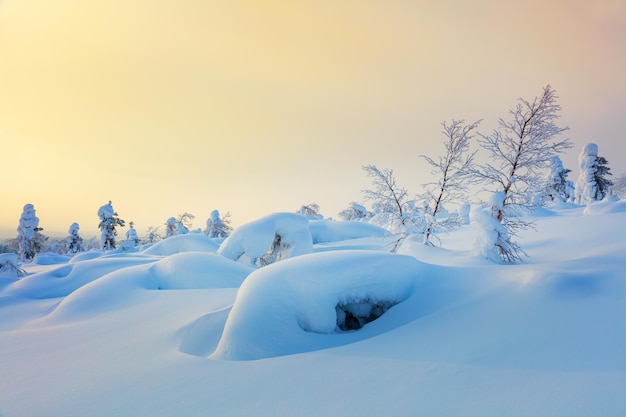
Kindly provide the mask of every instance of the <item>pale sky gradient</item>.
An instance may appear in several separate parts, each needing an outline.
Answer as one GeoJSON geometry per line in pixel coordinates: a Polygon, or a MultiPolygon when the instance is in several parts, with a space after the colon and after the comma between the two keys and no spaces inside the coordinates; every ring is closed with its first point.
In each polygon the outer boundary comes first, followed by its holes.
{"type": "Polygon", "coordinates": [[[484,119],[481,130],[487,134],[521,97],[532,99],[548,83],[556,90],[563,108],[561,123],[576,146],[562,158],[575,182],[577,153],[585,143],[596,142],[616,175],[626,172],[625,118],[626,100],[626,0],[407,1],[337,0],[304,1],[116,0],[0,0],[0,125],[1,177],[0,230],[13,237],[24,204],[33,203],[45,234],[66,233],[72,222],[79,222],[84,238],[97,234],[97,208],[110,201],[124,220],[135,222],[139,233],[185,211],[195,215],[194,227],[203,227],[212,209],[231,212],[235,226],[276,211],[295,211],[304,203],[318,202],[325,217],[334,217],[352,201],[362,201],[361,190],[370,185],[360,166],[367,164],[394,169],[399,183],[416,195],[430,179],[429,170],[418,154],[436,157],[441,153],[440,122],[453,118],[484,119]]]}

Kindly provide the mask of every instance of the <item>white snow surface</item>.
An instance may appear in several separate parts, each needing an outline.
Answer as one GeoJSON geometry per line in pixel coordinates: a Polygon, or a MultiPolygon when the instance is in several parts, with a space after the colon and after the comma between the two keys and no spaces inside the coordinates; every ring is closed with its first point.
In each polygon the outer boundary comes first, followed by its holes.
{"type": "MultiPolygon", "coordinates": [[[[169,249],[128,253],[93,251],[79,254],[70,260],[48,256],[46,262],[19,265],[29,274],[21,279],[0,277],[0,413],[1,417],[82,416],[481,416],[617,417],[626,415],[626,278],[624,271],[626,216],[623,200],[608,199],[585,207],[572,204],[555,205],[535,216],[536,230],[522,230],[516,239],[530,257],[519,265],[495,264],[472,253],[477,224],[472,223],[442,237],[442,247],[423,246],[419,234],[406,239],[396,254],[387,253],[381,237],[359,238],[359,246],[369,250],[352,250],[354,239],[313,246],[313,253],[287,259],[255,270],[208,250],[198,250],[196,235],[188,234],[169,242],[169,249]],[[397,304],[359,330],[341,332],[336,327],[335,304],[360,299],[391,301],[397,304]]],[[[265,237],[264,233],[246,233],[247,237],[265,237]]]]}
{"type": "Polygon", "coordinates": [[[385,229],[369,223],[354,221],[315,220],[309,221],[309,227],[314,244],[323,243],[335,242],[368,237],[381,237],[389,235],[389,232],[385,229]]]}

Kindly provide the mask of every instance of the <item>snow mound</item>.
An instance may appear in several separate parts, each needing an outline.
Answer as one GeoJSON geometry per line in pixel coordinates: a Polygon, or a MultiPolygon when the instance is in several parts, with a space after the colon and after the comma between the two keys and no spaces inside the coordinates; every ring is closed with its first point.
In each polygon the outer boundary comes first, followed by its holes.
{"type": "Polygon", "coordinates": [[[21,279],[5,289],[2,294],[37,299],[55,298],[67,296],[79,288],[117,269],[153,262],[156,260],[143,257],[123,257],[118,258],[101,258],[68,264],[31,275],[21,279]]]}
{"type": "Polygon", "coordinates": [[[610,195],[600,201],[588,204],[583,213],[587,215],[606,214],[611,213],[626,212],[626,201],[620,199],[616,196],[610,195]]]}
{"type": "Polygon", "coordinates": [[[125,267],[119,264],[117,270],[100,277],[66,297],[46,319],[54,321],[69,321],[133,305],[138,298],[138,292],[149,290],[170,290],[238,288],[253,269],[231,261],[218,255],[204,252],[187,252],[170,256],[149,264],[125,267]]]}
{"type": "Polygon", "coordinates": [[[66,255],[60,255],[52,253],[39,253],[34,257],[33,263],[39,265],[52,265],[68,263],[72,256],[66,255]]]}
{"type": "Polygon", "coordinates": [[[313,252],[313,246],[311,233],[309,229],[309,222],[304,216],[293,213],[275,213],[243,225],[234,230],[232,234],[222,243],[217,252],[222,255],[232,260],[249,260],[251,264],[256,264],[260,258],[265,258],[261,265],[313,252]]]}
{"type": "Polygon", "coordinates": [[[94,250],[96,249],[85,252],[82,252],[75,255],[70,259],[69,263],[76,263],[84,261],[91,260],[104,256],[106,252],[103,250],[94,250]]]}
{"type": "Polygon", "coordinates": [[[412,295],[415,282],[423,265],[412,257],[381,252],[365,251],[341,251],[316,253],[288,260],[253,272],[241,287],[217,348],[210,358],[232,360],[251,360],[285,355],[314,350],[349,343],[385,332],[398,325],[398,320],[385,321],[386,314],[370,325],[378,324],[373,331],[357,335],[369,326],[357,332],[340,333],[339,324],[343,318],[341,312],[355,312],[360,308],[372,309],[381,306],[389,307],[404,301],[412,295]]]}
{"type": "Polygon", "coordinates": [[[311,220],[309,226],[314,244],[323,243],[343,241],[353,239],[372,237],[382,237],[389,234],[387,230],[372,224],[360,222],[348,221],[316,220],[311,220]]]}
{"type": "Polygon", "coordinates": [[[175,235],[156,243],[143,251],[142,254],[157,256],[167,256],[183,252],[209,252],[213,253],[217,251],[219,245],[210,238],[202,234],[194,233],[187,234],[175,235]]]}

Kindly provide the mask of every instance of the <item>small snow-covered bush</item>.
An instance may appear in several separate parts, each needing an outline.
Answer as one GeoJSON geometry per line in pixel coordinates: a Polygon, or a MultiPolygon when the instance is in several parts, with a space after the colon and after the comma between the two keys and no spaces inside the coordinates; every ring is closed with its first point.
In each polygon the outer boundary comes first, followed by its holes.
{"type": "Polygon", "coordinates": [[[0,255],[0,277],[18,278],[25,275],[25,271],[20,268],[17,254],[11,253],[4,253],[0,255]]]}
{"type": "Polygon", "coordinates": [[[513,262],[520,261],[525,254],[523,250],[515,242],[511,241],[509,232],[501,216],[503,209],[504,193],[500,192],[495,192],[492,196],[490,204],[486,206],[482,206],[476,205],[472,207],[470,214],[471,222],[477,225],[477,233],[474,248],[475,254],[495,262],[503,261],[508,262],[513,262]]]}

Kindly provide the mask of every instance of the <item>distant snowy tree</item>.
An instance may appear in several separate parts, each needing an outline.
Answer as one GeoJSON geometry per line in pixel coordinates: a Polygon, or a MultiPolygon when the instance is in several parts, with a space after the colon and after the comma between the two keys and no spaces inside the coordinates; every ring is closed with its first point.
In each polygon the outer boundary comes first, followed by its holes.
{"type": "Polygon", "coordinates": [[[129,224],[129,229],[126,233],[126,240],[127,242],[131,242],[134,246],[136,246],[140,244],[140,240],[137,233],[136,229],[134,227],[134,222],[131,221],[129,224]]]}
{"type": "Polygon", "coordinates": [[[408,196],[408,192],[405,188],[398,186],[392,169],[385,169],[381,170],[373,165],[362,166],[369,178],[371,178],[374,189],[362,191],[366,200],[371,201],[374,213],[372,221],[400,236],[392,248],[392,253],[398,248],[400,243],[408,234],[423,231],[422,218],[415,206],[415,201],[408,196]]]}
{"type": "Polygon", "coordinates": [[[207,220],[206,224],[206,228],[204,232],[208,237],[213,238],[224,238],[229,236],[233,229],[231,225],[230,217],[230,213],[226,213],[224,217],[220,217],[220,214],[218,210],[213,210],[207,220]]]}
{"type": "Polygon", "coordinates": [[[619,198],[623,199],[626,198],[626,174],[621,174],[614,180],[613,181],[612,192],[616,194],[619,198]]]}
{"type": "Polygon", "coordinates": [[[366,208],[362,205],[355,202],[351,202],[347,208],[339,212],[339,217],[344,221],[354,221],[363,219],[368,217],[370,214],[366,208]]]}
{"type": "MultiPolygon", "coordinates": [[[[544,182],[542,171],[548,168],[553,156],[571,147],[569,139],[557,140],[558,136],[569,128],[555,125],[562,107],[556,103],[557,96],[549,85],[544,88],[542,95],[529,102],[520,98],[516,107],[510,111],[511,120],[499,119],[500,130],[493,130],[491,135],[480,134],[479,145],[488,152],[490,162],[480,166],[474,171],[478,178],[482,179],[486,184],[495,188],[494,192],[502,192],[504,197],[496,217],[505,227],[509,236],[514,236],[519,229],[533,227],[531,223],[514,214],[535,204],[533,197],[539,192],[544,182]]],[[[517,249],[517,245],[500,247],[501,258],[505,260],[518,260],[522,252],[517,249]]]]}
{"type": "Polygon", "coordinates": [[[72,223],[68,231],[69,235],[66,239],[67,252],[73,254],[81,252],[85,250],[83,246],[83,238],[79,234],[79,227],[78,223],[72,223]]]}
{"type": "Polygon", "coordinates": [[[177,217],[177,221],[179,225],[179,234],[182,234],[187,233],[191,230],[193,219],[196,217],[192,214],[187,212],[182,213],[184,214],[179,214],[177,217]],[[181,233],[181,225],[184,231],[186,232],[182,233],[181,233]]]}
{"type": "Polygon", "coordinates": [[[168,218],[165,224],[166,228],[166,233],[165,238],[166,238],[177,235],[178,233],[177,221],[175,217],[171,217],[169,218],[168,218]]]}
{"type": "Polygon", "coordinates": [[[115,249],[117,246],[116,242],[117,230],[116,231],[117,226],[124,227],[125,225],[125,221],[119,218],[117,213],[113,209],[111,201],[108,203],[100,207],[98,211],[98,216],[100,220],[99,227],[101,232],[100,243],[100,247],[105,250],[115,249]]]}
{"type": "Polygon", "coordinates": [[[549,201],[567,202],[574,199],[574,183],[566,178],[571,171],[572,170],[564,168],[562,161],[558,156],[552,156],[550,167],[550,172],[547,179],[547,184],[545,190],[544,197],[549,201]]]}
{"type": "Polygon", "coordinates": [[[159,227],[149,226],[143,239],[143,242],[147,244],[151,244],[161,240],[163,238],[162,237],[159,231],[159,227]]]}
{"type": "Polygon", "coordinates": [[[576,184],[575,195],[575,202],[578,204],[586,204],[593,201],[601,200],[609,193],[612,183],[606,176],[611,175],[606,158],[598,156],[598,146],[593,143],[589,143],[582,148],[578,158],[580,171],[576,184]]]}
{"type": "Polygon", "coordinates": [[[192,222],[195,217],[194,215],[186,212],[175,217],[170,217],[166,222],[166,234],[165,239],[172,236],[186,234],[190,232],[192,226],[192,222]]]}
{"type": "Polygon", "coordinates": [[[37,253],[40,252],[48,238],[40,233],[44,229],[39,227],[39,219],[36,215],[36,212],[32,204],[26,204],[23,208],[22,214],[19,220],[19,224],[17,230],[18,234],[17,239],[17,246],[18,250],[17,254],[20,261],[27,261],[32,260],[37,253]]]}
{"type": "Polygon", "coordinates": [[[311,204],[301,206],[297,213],[306,217],[310,219],[323,219],[323,215],[320,214],[320,207],[318,204],[314,203],[309,203],[311,204]]]}
{"type": "Polygon", "coordinates": [[[426,222],[426,228],[424,234],[424,244],[431,244],[431,237],[438,230],[449,230],[460,225],[460,220],[456,213],[442,216],[444,204],[457,203],[464,197],[467,191],[467,187],[475,176],[472,175],[473,159],[476,152],[470,152],[470,142],[473,136],[472,132],[477,128],[479,121],[467,125],[464,120],[452,120],[449,124],[442,122],[443,127],[445,154],[436,161],[425,155],[420,155],[433,169],[430,173],[436,176],[437,181],[425,184],[426,189],[424,211],[426,222]]]}
{"type": "Polygon", "coordinates": [[[21,277],[26,275],[26,272],[22,269],[19,266],[18,256],[14,253],[2,253],[0,256],[0,277],[17,278],[21,277]]]}

